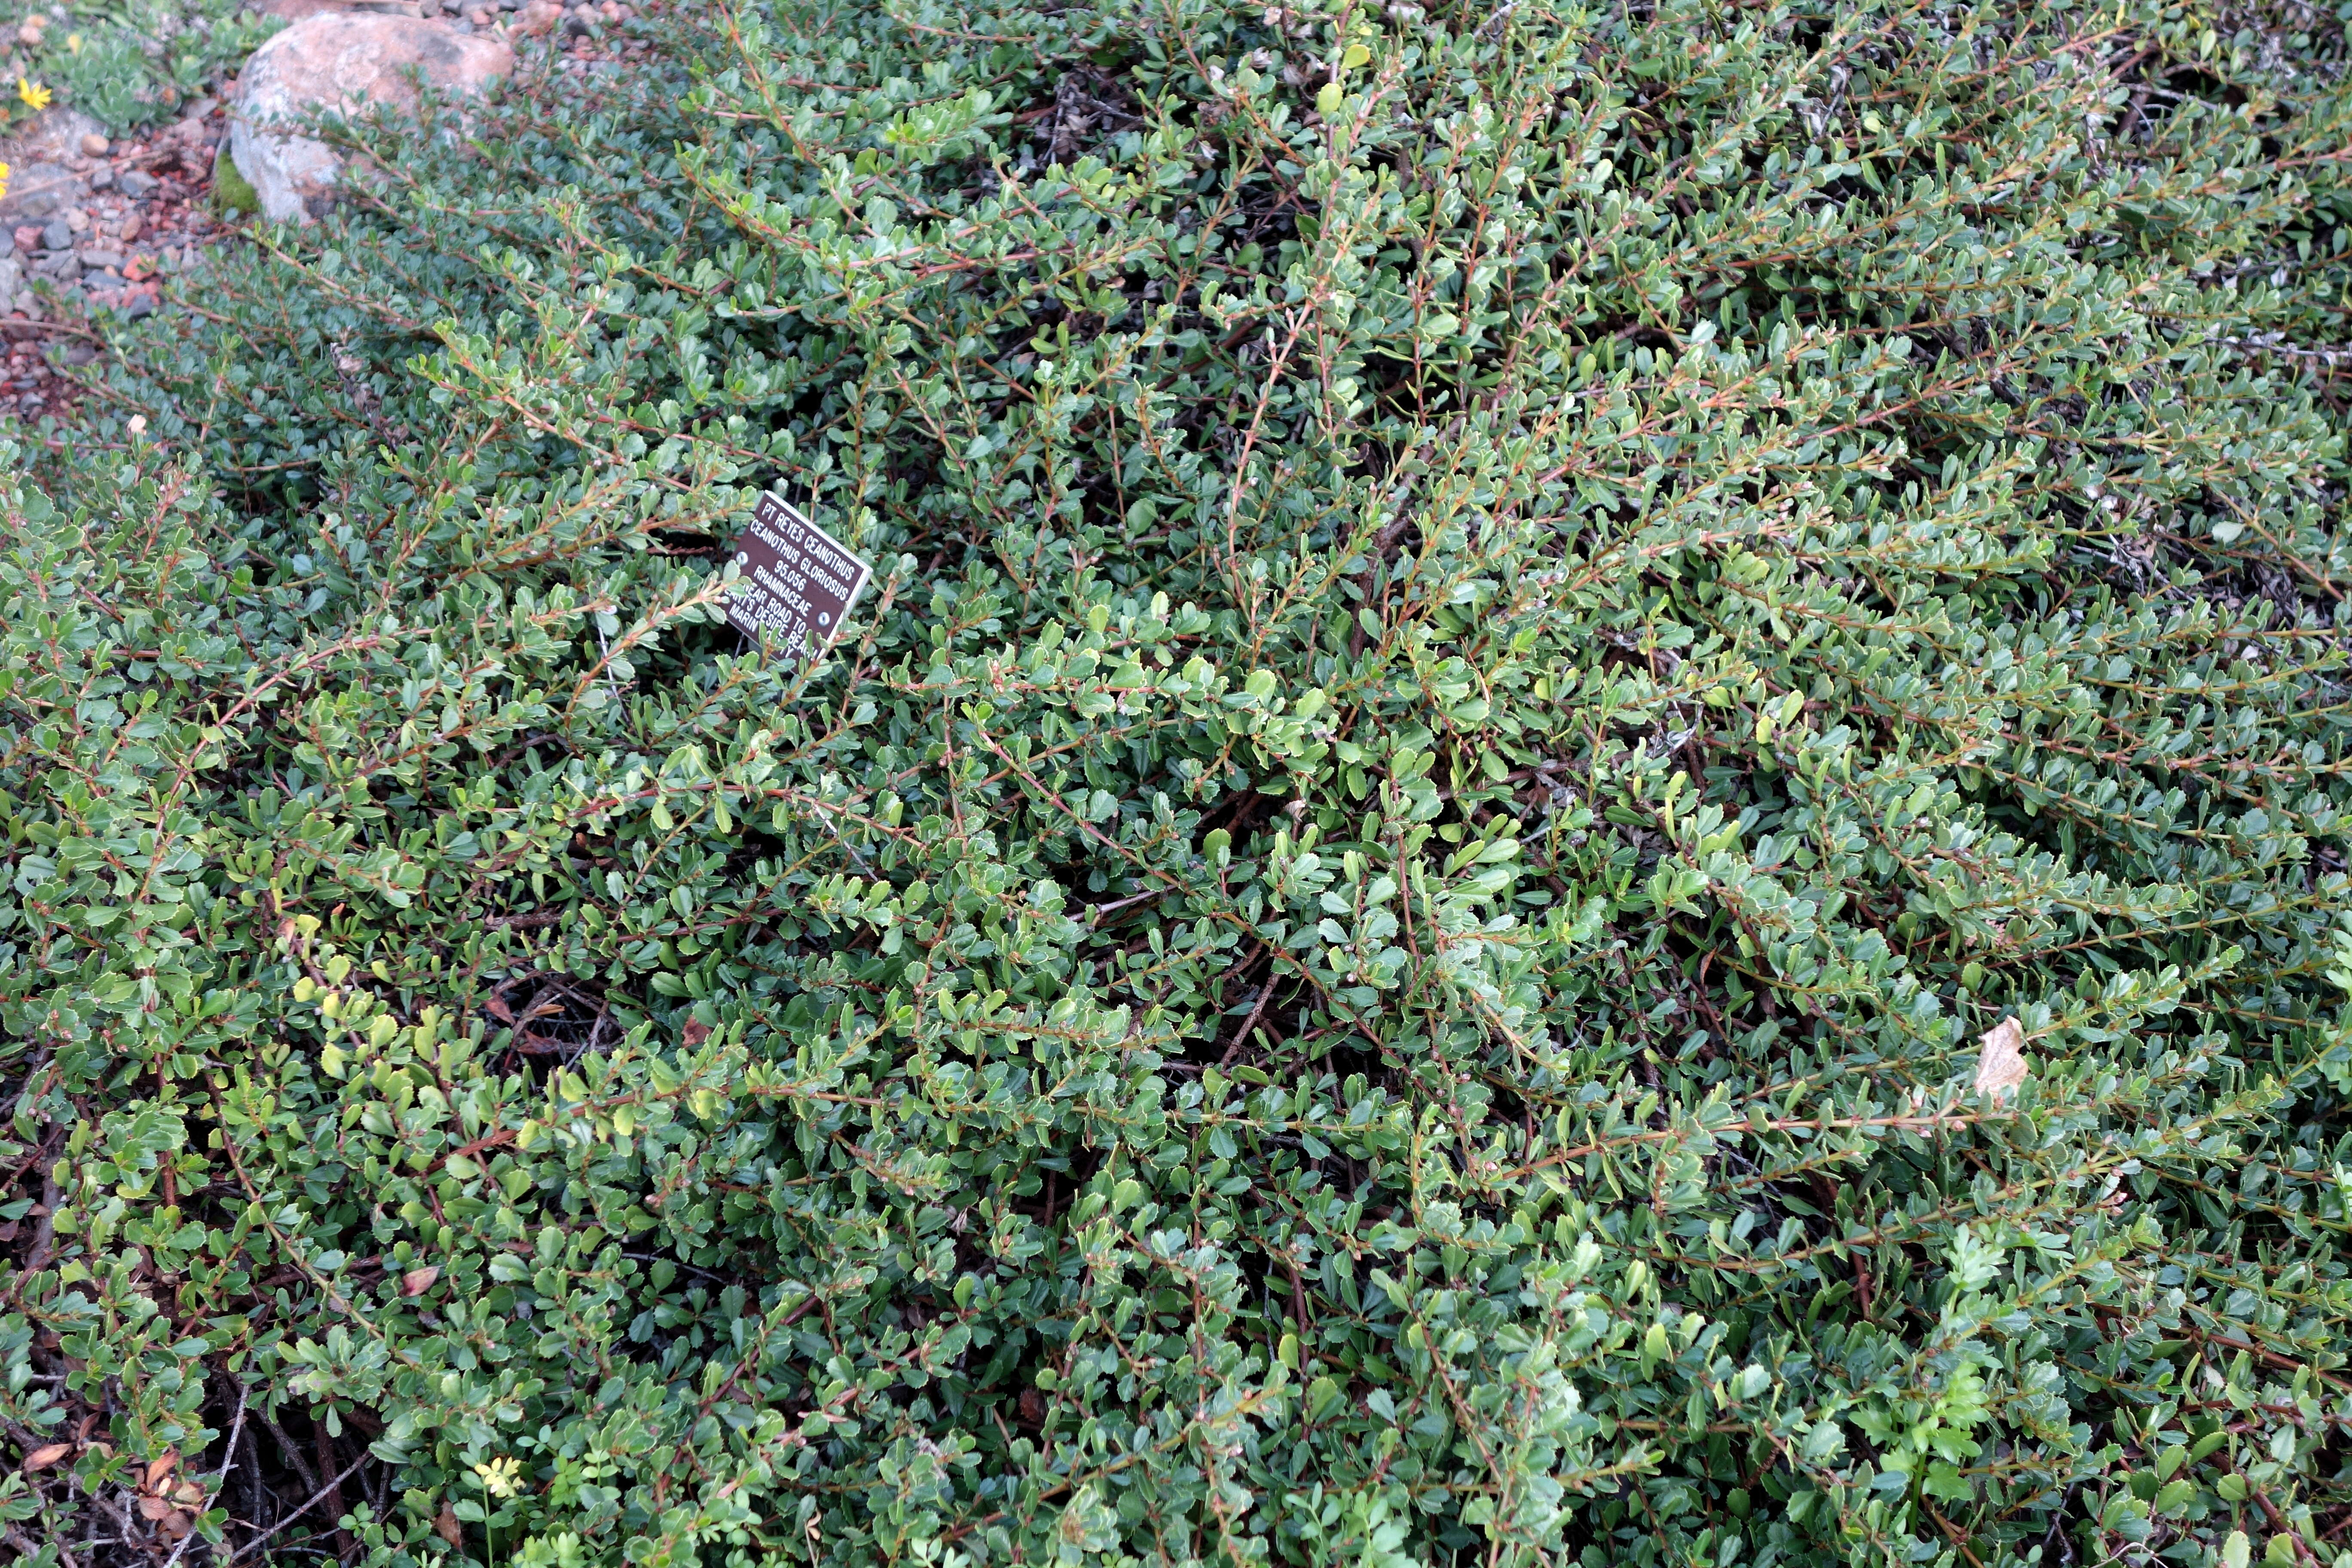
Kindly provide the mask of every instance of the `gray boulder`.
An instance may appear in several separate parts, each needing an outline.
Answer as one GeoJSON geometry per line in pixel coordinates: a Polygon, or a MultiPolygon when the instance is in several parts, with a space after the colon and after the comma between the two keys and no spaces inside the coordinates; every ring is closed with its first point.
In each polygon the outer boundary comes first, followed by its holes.
{"type": "Polygon", "coordinates": [[[499,37],[457,33],[445,22],[402,16],[331,13],[311,16],[273,37],[251,56],[241,73],[231,113],[230,156],[258,195],[263,215],[277,221],[309,222],[331,205],[341,162],[331,148],[295,129],[314,112],[356,113],[373,104],[413,112],[417,98],[409,73],[417,71],[434,90],[454,96],[476,95],[513,68],[513,51],[499,37]]]}

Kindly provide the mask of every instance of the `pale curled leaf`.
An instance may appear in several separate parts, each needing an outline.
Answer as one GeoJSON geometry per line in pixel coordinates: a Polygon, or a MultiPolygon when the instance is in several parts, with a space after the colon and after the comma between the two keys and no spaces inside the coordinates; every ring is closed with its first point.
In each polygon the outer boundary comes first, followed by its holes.
{"type": "Polygon", "coordinates": [[[402,1296],[413,1298],[421,1295],[439,1279],[441,1271],[439,1266],[425,1266],[406,1271],[401,1278],[400,1292],[402,1296]]]}
{"type": "Polygon", "coordinates": [[[463,1546],[463,1532],[462,1526],[450,1504],[445,1500],[433,1522],[435,1530],[452,1548],[458,1548],[463,1546]]]}
{"type": "Polygon", "coordinates": [[[1975,1079],[1977,1092],[1997,1099],[2013,1094],[2027,1076],[2027,1063],[2022,1052],[2024,1035],[2017,1018],[2008,1017],[1979,1037],[1979,1056],[1975,1079]]]}
{"type": "Polygon", "coordinates": [[[26,1457],[25,1468],[32,1470],[43,1469],[68,1457],[73,1450],[73,1445],[67,1443],[52,1443],[34,1449],[26,1457]]]}

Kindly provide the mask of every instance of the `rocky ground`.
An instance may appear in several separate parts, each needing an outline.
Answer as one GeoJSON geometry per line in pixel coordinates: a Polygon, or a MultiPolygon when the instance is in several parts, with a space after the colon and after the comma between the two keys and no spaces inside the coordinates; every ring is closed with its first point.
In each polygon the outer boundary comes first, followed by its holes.
{"type": "Polygon", "coordinates": [[[556,0],[470,0],[467,4],[447,7],[457,26],[473,32],[506,26],[523,37],[555,36],[565,49],[581,48],[582,63],[596,53],[606,29],[628,21],[635,13],[624,0],[572,0],[568,4],[558,4],[556,0]]]}
{"type": "Polygon", "coordinates": [[[163,301],[164,280],[186,268],[222,231],[210,205],[214,154],[226,124],[217,100],[197,100],[179,120],[138,138],[110,141],[92,120],[62,107],[48,111],[0,152],[12,169],[6,192],[0,199],[0,237],[9,241],[0,262],[0,334],[5,334],[6,358],[0,365],[0,410],[28,423],[62,409],[76,393],[75,382],[59,372],[87,363],[96,352],[87,317],[96,309],[135,320],[152,313],[163,301]]]}
{"type": "MultiPolygon", "coordinates": [[[[227,135],[237,84],[231,79],[161,126],[116,140],[68,103],[53,107],[0,145],[10,173],[0,205],[0,421],[29,426],[66,411],[80,390],[76,372],[100,353],[100,326],[167,312],[206,247],[234,242],[250,219],[218,210],[214,200],[215,157],[227,135]]],[[[618,0],[467,0],[464,5],[343,4],[337,0],[274,0],[266,7],[291,20],[334,10],[418,15],[457,34],[498,34],[516,45],[522,68],[544,68],[572,73],[618,68],[643,50],[626,36],[640,9],[618,0]]]]}

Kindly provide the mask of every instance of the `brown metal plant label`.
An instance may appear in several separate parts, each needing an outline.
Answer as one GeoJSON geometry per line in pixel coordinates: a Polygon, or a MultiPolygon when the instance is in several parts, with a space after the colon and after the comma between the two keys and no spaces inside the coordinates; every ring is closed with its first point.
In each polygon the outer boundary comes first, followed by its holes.
{"type": "Polygon", "coordinates": [[[870,578],[870,568],[788,503],[771,494],[761,495],[751,523],[735,543],[733,556],[741,574],[727,608],[730,622],[747,637],[793,658],[812,657],[832,639],[870,578]]]}

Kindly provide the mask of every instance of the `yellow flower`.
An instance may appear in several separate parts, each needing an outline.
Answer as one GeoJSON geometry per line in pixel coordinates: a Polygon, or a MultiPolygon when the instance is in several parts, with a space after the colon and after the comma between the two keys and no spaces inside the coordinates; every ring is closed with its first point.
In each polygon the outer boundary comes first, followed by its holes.
{"type": "Polygon", "coordinates": [[[519,1489],[520,1471],[520,1462],[511,1457],[502,1457],[472,1467],[472,1473],[487,1493],[495,1498],[504,1499],[514,1496],[519,1489]]]}
{"type": "Polygon", "coordinates": [[[82,47],[82,37],[78,33],[70,33],[66,41],[69,53],[79,54],[82,47]]]}
{"type": "Polygon", "coordinates": [[[5,163],[0,163],[0,196],[5,196],[6,190],[8,179],[12,171],[10,165],[5,163]]]}
{"type": "Polygon", "coordinates": [[[16,84],[18,97],[26,104],[36,110],[47,108],[52,100],[52,91],[44,85],[31,81],[21,74],[16,84]]]}

